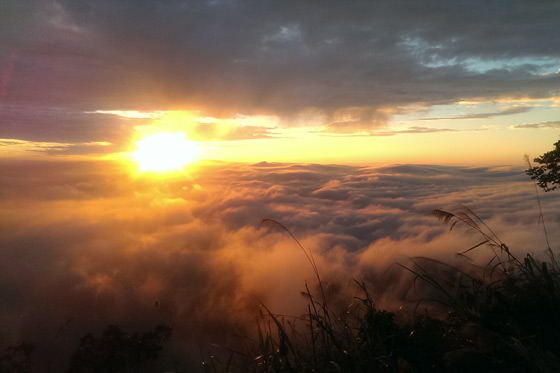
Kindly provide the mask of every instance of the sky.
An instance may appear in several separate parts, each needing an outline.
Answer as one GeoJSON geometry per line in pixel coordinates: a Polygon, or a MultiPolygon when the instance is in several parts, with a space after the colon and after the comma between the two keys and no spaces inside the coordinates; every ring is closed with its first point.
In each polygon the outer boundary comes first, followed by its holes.
{"type": "Polygon", "coordinates": [[[440,163],[470,165],[521,164],[524,153],[535,157],[548,149],[558,136],[560,45],[556,32],[560,6],[556,1],[525,2],[521,1],[385,2],[356,1],[346,5],[338,1],[304,2],[214,0],[208,1],[4,1],[0,7],[0,155],[7,157],[114,157],[133,150],[135,142],[148,132],[185,132],[188,138],[202,143],[200,159],[252,162],[265,161],[361,164],[371,163],[440,163]]]}
{"type": "Polygon", "coordinates": [[[524,154],[532,158],[552,149],[560,130],[560,40],[557,36],[560,4],[554,1],[389,1],[144,1],[48,1],[0,1],[0,350],[25,340],[35,344],[34,361],[37,371],[63,371],[81,336],[116,323],[131,331],[146,331],[163,322],[173,328],[173,347],[166,346],[156,371],[172,371],[177,358],[183,371],[201,370],[199,346],[239,344],[235,336],[252,336],[260,301],[276,314],[298,316],[306,312],[305,285],[317,291],[313,270],[295,240],[278,225],[261,223],[269,218],[283,225],[314,257],[332,302],[344,308],[359,290],[351,279],[364,280],[379,309],[404,310],[425,294],[398,265],[423,256],[467,267],[486,262],[493,252],[483,245],[469,253],[471,260],[455,255],[483,241],[475,232],[446,226],[432,217],[431,210],[474,211],[517,256],[530,252],[542,258],[548,245],[556,252],[560,246],[560,202],[557,191],[539,194],[543,207],[541,220],[535,186],[525,172],[524,154]],[[167,172],[157,170],[176,141],[179,134],[188,158],[167,172]],[[156,139],[167,139],[153,148],[145,147],[156,139]]]}

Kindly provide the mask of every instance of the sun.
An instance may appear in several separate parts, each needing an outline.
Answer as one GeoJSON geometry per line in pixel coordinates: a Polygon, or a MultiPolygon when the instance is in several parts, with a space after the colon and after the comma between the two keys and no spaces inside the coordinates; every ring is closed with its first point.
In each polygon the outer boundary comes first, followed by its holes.
{"type": "Polygon", "coordinates": [[[162,132],[148,135],[142,139],[136,142],[137,149],[132,154],[132,156],[138,164],[140,171],[154,171],[161,172],[181,169],[196,158],[200,152],[199,146],[194,142],[187,140],[185,133],[170,133],[162,132]]]}

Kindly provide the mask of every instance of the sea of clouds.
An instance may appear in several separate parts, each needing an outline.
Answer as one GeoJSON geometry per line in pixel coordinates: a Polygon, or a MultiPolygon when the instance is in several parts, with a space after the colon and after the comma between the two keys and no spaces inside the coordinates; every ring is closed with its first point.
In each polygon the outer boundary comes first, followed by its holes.
{"type": "MultiPolygon", "coordinates": [[[[452,262],[459,253],[483,240],[473,232],[452,230],[431,216],[432,209],[457,210],[462,204],[475,211],[512,250],[521,255],[530,252],[540,256],[547,248],[533,184],[520,168],[463,167],[428,165],[347,166],[335,165],[262,163],[250,164],[211,163],[168,178],[132,175],[124,166],[106,162],[48,162],[3,160],[0,165],[0,344],[4,346],[26,340],[35,344],[34,360],[37,367],[51,366],[55,371],[65,369],[69,355],[85,332],[100,333],[105,326],[116,323],[131,331],[145,331],[162,322],[174,328],[174,356],[184,356],[183,369],[192,370],[198,363],[198,345],[213,342],[227,345],[235,335],[250,335],[261,302],[275,313],[298,316],[304,313],[306,301],[300,294],[307,282],[313,292],[316,285],[313,270],[296,241],[278,225],[261,223],[263,219],[273,219],[287,228],[305,249],[311,250],[323,280],[343,302],[355,290],[351,279],[366,280],[379,307],[397,309],[415,296],[408,276],[393,263],[408,264],[411,257],[426,256],[452,262]]],[[[560,200],[556,192],[539,193],[552,249],[560,247],[560,200]]],[[[474,261],[487,259],[488,249],[483,246],[470,253],[474,261]]]]}

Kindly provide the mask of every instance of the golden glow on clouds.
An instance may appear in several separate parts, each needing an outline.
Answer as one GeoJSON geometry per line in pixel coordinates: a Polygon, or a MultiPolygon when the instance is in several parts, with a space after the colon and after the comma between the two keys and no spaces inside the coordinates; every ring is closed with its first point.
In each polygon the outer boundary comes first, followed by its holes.
{"type": "MultiPolygon", "coordinates": [[[[22,158],[27,159],[42,158],[55,155],[59,157],[63,156],[67,158],[80,158],[79,154],[68,153],[72,148],[91,149],[98,149],[101,147],[108,147],[113,145],[109,142],[102,141],[73,143],[59,142],[31,141],[16,139],[4,139],[0,138],[0,157],[11,158],[22,158]]],[[[93,156],[87,154],[86,158],[92,158],[93,156]]]]}
{"type": "Polygon", "coordinates": [[[132,119],[152,119],[160,117],[166,113],[163,111],[146,112],[142,112],[135,110],[97,110],[92,112],[85,112],[88,113],[107,114],[116,115],[123,118],[132,119]]]}
{"type": "Polygon", "coordinates": [[[238,115],[226,118],[219,118],[207,116],[202,116],[200,112],[196,111],[186,111],[179,110],[174,111],[147,113],[141,113],[146,117],[152,115],[153,121],[148,124],[138,126],[135,128],[143,134],[149,134],[159,132],[186,132],[191,140],[207,142],[212,141],[234,141],[251,137],[251,130],[260,130],[260,134],[272,131],[278,126],[279,118],[275,116],[268,116],[262,115],[250,116],[238,115]]]}
{"type": "Polygon", "coordinates": [[[180,169],[195,159],[200,153],[200,147],[195,143],[186,139],[186,133],[173,133],[161,132],[149,135],[136,142],[137,148],[132,155],[138,164],[141,171],[167,171],[180,169]]]}
{"type": "Polygon", "coordinates": [[[488,102],[484,100],[459,101],[449,105],[424,106],[420,103],[410,107],[378,109],[371,118],[373,123],[369,128],[358,123],[362,112],[360,108],[337,111],[330,119],[312,107],[288,118],[274,115],[236,115],[220,118],[206,115],[202,111],[190,110],[157,111],[113,110],[98,110],[90,112],[123,118],[123,130],[117,138],[99,136],[97,142],[41,142],[18,139],[0,139],[0,157],[87,159],[121,160],[135,172],[180,170],[194,159],[233,162],[272,162],[361,164],[378,163],[493,164],[517,164],[525,153],[535,156],[548,150],[557,137],[557,127],[545,125],[557,121],[558,99],[511,98],[488,102]],[[535,128],[523,128],[523,124],[535,124],[535,128]],[[341,127],[329,126],[329,119],[341,127]],[[528,109],[514,112],[516,107],[528,109]],[[493,149],[490,155],[487,149],[493,149]]]}

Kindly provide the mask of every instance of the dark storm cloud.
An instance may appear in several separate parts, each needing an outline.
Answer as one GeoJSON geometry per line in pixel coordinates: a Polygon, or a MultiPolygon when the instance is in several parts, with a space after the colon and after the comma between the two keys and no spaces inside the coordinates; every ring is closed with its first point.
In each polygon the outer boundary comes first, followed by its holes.
{"type": "Polygon", "coordinates": [[[523,106],[521,107],[516,107],[510,108],[495,112],[488,113],[466,114],[459,116],[453,117],[449,117],[423,118],[419,120],[441,120],[445,119],[447,120],[470,119],[479,119],[495,117],[500,116],[511,115],[528,112],[532,109],[531,107],[523,106]]]}
{"type": "Polygon", "coordinates": [[[407,133],[426,133],[441,132],[445,132],[456,131],[455,129],[443,128],[442,129],[426,127],[414,126],[410,127],[406,128],[408,129],[397,131],[393,131],[392,134],[407,133]]]}
{"type": "Polygon", "coordinates": [[[135,126],[147,123],[147,119],[138,119],[126,118],[98,113],[88,113],[70,108],[60,107],[13,105],[2,105],[0,109],[0,138],[64,143],[111,142],[121,143],[132,134],[135,126]]]}
{"type": "Polygon", "coordinates": [[[209,141],[231,141],[277,137],[274,132],[274,128],[254,126],[226,126],[214,123],[199,123],[189,128],[189,136],[192,140],[209,141]]]}
{"type": "MultiPolygon", "coordinates": [[[[200,109],[216,117],[234,114],[272,113],[288,116],[310,108],[322,114],[335,132],[351,132],[353,128],[381,128],[390,116],[386,110],[417,103],[448,104],[460,100],[532,97],[544,98],[557,96],[560,76],[552,73],[543,74],[543,69],[553,69],[560,53],[560,42],[555,34],[560,5],[552,0],[536,4],[525,2],[434,2],[430,1],[354,2],[211,1],[168,1],[141,0],[117,2],[107,1],[3,2],[0,29],[2,83],[2,101],[14,105],[72,107],[81,109],[160,110],[175,108],[200,109]]],[[[17,119],[10,119],[13,126],[18,126],[17,119]]]]}
{"type": "Polygon", "coordinates": [[[560,121],[544,121],[546,122],[531,123],[527,123],[515,125],[511,126],[511,128],[516,129],[533,129],[537,128],[548,129],[556,129],[560,128],[560,121]]]}
{"type": "Polygon", "coordinates": [[[397,130],[377,129],[370,130],[365,132],[353,133],[347,134],[333,133],[329,131],[320,131],[320,133],[325,136],[350,137],[377,136],[393,136],[401,134],[412,133],[418,134],[425,133],[448,132],[453,132],[459,130],[448,128],[436,128],[430,127],[412,126],[404,129],[397,130]]]}

